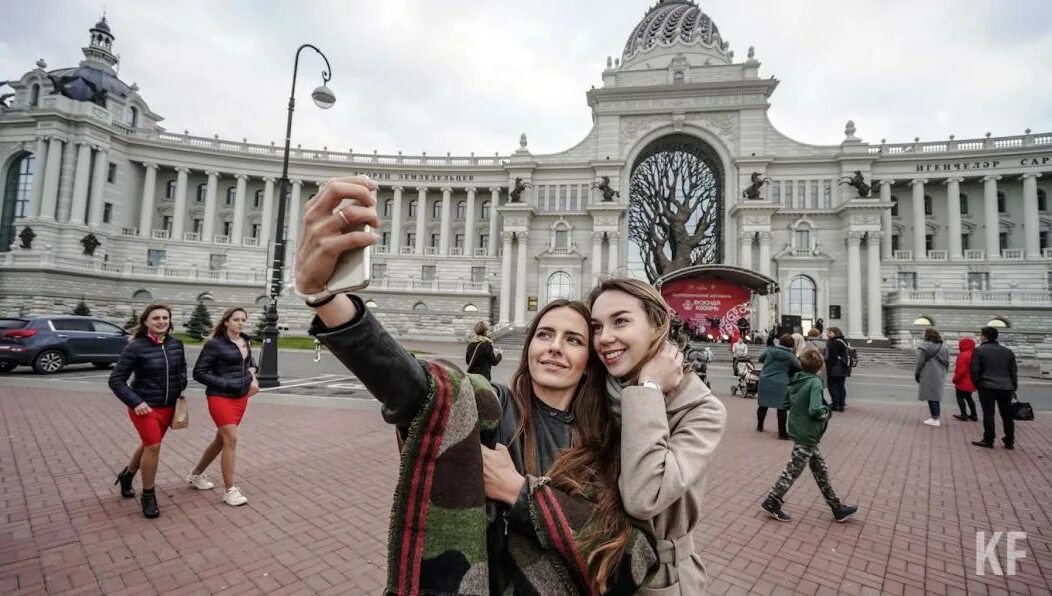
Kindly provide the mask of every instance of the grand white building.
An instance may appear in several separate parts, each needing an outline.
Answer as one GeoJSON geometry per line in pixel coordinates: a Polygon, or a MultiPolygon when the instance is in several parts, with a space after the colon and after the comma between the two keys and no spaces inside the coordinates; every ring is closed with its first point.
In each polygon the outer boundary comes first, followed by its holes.
{"type": "MultiPolygon", "coordinates": [[[[385,224],[382,244],[374,252],[371,288],[362,293],[397,334],[416,337],[459,337],[480,317],[508,327],[525,325],[538,305],[556,296],[582,297],[600,275],[628,270],[628,182],[642,154],[669,137],[686,138],[714,156],[721,181],[722,259],[777,279],[781,293],[755,299],[755,329],[767,329],[783,313],[842,327],[848,336],[904,344],[929,322],[952,335],[997,321],[1022,344],[1052,336],[1052,215],[1047,198],[1052,181],[1052,133],[932,142],[866,143],[848,122],[840,145],[808,145],[781,135],[767,116],[778,81],[764,75],[751,47],[744,60],[736,58],[713,21],[689,0],[665,0],[652,7],[629,36],[620,59],[608,58],[601,85],[586,92],[594,127],[577,145],[557,154],[533,154],[523,134],[516,152],[492,157],[366,154],[293,148],[287,232],[294,252],[303,203],[327,178],[363,172],[380,182],[379,205],[385,224]],[[874,191],[867,198],[840,181],[858,171],[874,191]],[[593,184],[604,176],[621,195],[606,202],[593,184]],[[530,184],[519,202],[509,202],[508,191],[518,178],[530,184]],[[767,180],[756,200],[743,197],[754,175],[767,180]]],[[[121,320],[150,300],[170,301],[185,319],[198,300],[219,306],[265,304],[282,147],[168,131],[137,89],[117,79],[113,35],[104,19],[94,26],[80,66],[50,71],[44,61],[8,85],[15,90],[0,114],[0,314],[69,310],[82,298],[97,314],[121,320]]],[[[295,333],[304,330],[310,313],[294,295],[282,298],[282,321],[295,333]]]]}

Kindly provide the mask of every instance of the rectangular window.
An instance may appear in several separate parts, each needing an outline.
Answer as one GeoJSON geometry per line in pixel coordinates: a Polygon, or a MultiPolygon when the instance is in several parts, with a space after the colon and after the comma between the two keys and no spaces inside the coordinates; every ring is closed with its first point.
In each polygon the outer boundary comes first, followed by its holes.
{"type": "Polygon", "coordinates": [[[547,187],[546,185],[538,185],[537,188],[537,197],[538,205],[542,211],[550,211],[551,209],[549,204],[548,204],[547,187]]]}
{"type": "Polygon", "coordinates": [[[487,249],[489,245],[489,234],[479,234],[479,244],[478,248],[487,249]]]}
{"type": "Polygon", "coordinates": [[[806,229],[800,229],[795,231],[795,237],[796,243],[795,248],[800,249],[811,249],[810,230],[806,229]]]}
{"type": "Polygon", "coordinates": [[[826,179],[823,184],[824,188],[823,197],[823,201],[821,207],[827,209],[832,208],[832,181],[826,179]]]}
{"type": "Polygon", "coordinates": [[[166,215],[162,217],[162,229],[169,231],[171,230],[172,222],[172,216],[166,215]]]}
{"type": "Polygon", "coordinates": [[[559,197],[558,201],[557,210],[562,211],[568,210],[568,190],[567,185],[559,185],[559,197]]]}
{"type": "Polygon", "coordinates": [[[810,203],[812,208],[820,208],[819,201],[819,181],[813,179],[810,183],[810,203]]]}
{"type": "Polygon", "coordinates": [[[382,233],[381,244],[383,246],[389,246],[390,244],[390,233],[388,232],[384,232],[382,233]]]}
{"type": "Polygon", "coordinates": [[[989,272],[967,272],[967,282],[969,290],[984,291],[989,290],[989,272]]]}
{"type": "Polygon", "coordinates": [[[784,184],[785,193],[783,198],[785,206],[790,209],[794,207],[794,181],[786,181],[784,184]]]}
{"type": "Polygon", "coordinates": [[[969,214],[969,203],[968,196],[964,194],[960,194],[960,212],[963,216],[969,214]]]}
{"type": "Polygon", "coordinates": [[[174,200],[176,191],[176,180],[168,180],[166,184],[165,199],[170,200],[174,200]]]}
{"type": "Polygon", "coordinates": [[[1048,210],[1047,205],[1047,193],[1042,189],[1037,190],[1038,209],[1040,212],[1044,212],[1048,210]]]}
{"type": "Polygon", "coordinates": [[[1004,192],[997,192],[997,209],[1000,214],[1007,213],[1006,204],[1006,196],[1004,192]]]}
{"type": "Polygon", "coordinates": [[[917,276],[916,272],[898,272],[897,276],[898,282],[898,288],[901,290],[917,290],[917,276]]]}
{"type": "Polygon", "coordinates": [[[111,223],[112,219],[113,204],[105,201],[103,208],[103,223],[111,223]]]}
{"type": "Polygon", "coordinates": [[[479,266],[475,266],[471,268],[471,282],[476,283],[481,283],[485,281],[485,267],[479,266]]]}
{"type": "Polygon", "coordinates": [[[927,217],[933,215],[933,203],[932,199],[930,195],[924,195],[923,201],[924,209],[924,213],[927,217]]]}
{"type": "Polygon", "coordinates": [[[1048,271],[1046,274],[1047,289],[1052,292],[1052,271],[1048,271]]]}
{"type": "Polygon", "coordinates": [[[579,191],[579,185],[570,185],[570,203],[567,210],[570,211],[575,211],[579,209],[578,203],[579,191]]]}
{"type": "Polygon", "coordinates": [[[263,190],[257,190],[254,196],[254,208],[258,209],[262,207],[263,199],[263,190]]]}
{"type": "Polygon", "coordinates": [[[251,237],[254,238],[258,239],[259,238],[260,230],[260,224],[252,224],[251,227],[251,237]]]}
{"type": "Polygon", "coordinates": [[[219,271],[224,269],[227,258],[227,254],[210,254],[209,261],[209,271],[219,271]]]}
{"type": "Polygon", "coordinates": [[[83,319],[55,319],[50,322],[56,331],[94,332],[94,328],[92,321],[83,319]]]}
{"type": "Polygon", "coordinates": [[[411,247],[415,247],[416,243],[416,236],[414,232],[408,232],[406,235],[406,240],[405,245],[411,247]]]}
{"type": "Polygon", "coordinates": [[[561,230],[556,230],[555,235],[555,249],[569,249],[569,235],[567,230],[563,229],[561,230]]]}
{"type": "Polygon", "coordinates": [[[116,181],[117,173],[117,165],[114,163],[108,163],[107,182],[109,183],[113,183],[116,181]]]}
{"type": "Polygon", "coordinates": [[[439,242],[440,234],[432,233],[430,236],[430,247],[435,248],[439,247],[439,242]]]}
{"type": "Polygon", "coordinates": [[[203,219],[195,218],[192,225],[193,233],[200,234],[202,230],[203,226],[203,219]]]}
{"type": "Polygon", "coordinates": [[[999,247],[1002,251],[1008,248],[1008,232],[1000,232],[999,235],[999,247]]]}
{"type": "Polygon", "coordinates": [[[927,234],[925,237],[925,250],[930,251],[934,250],[934,236],[931,234],[927,234]]]}
{"type": "Polygon", "coordinates": [[[781,182],[771,182],[771,198],[774,203],[781,203],[782,196],[781,189],[782,187],[781,182]]]}
{"type": "Polygon", "coordinates": [[[891,238],[892,250],[892,251],[896,251],[899,250],[899,242],[900,236],[897,234],[893,234],[891,238]]]}
{"type": "Polygon", "coordinates": [[[1049,231],[1039,231],[1039,248],[1044,249],[1049,247],[1049,231]]]}
{"type": "Polygon", "coordinates": [[[154,267],[164,266],[166,260],[166,250],[160,249],[147,249],[147,266],[154,267]]]}
{"type": "Polygon", "coordinates": [[[454,247],[460,249],[464,249],[464,234],[456,234],[454,238],[454,247]]]}
{"type": "Polygon", "coordinates": [[[891,210],[891,215],[896,218],[899,214],[898,207],[898,199],[896,196],[892,196],[891,199],[892,203],[891,210]]]}
{"type": "Polygon", "coordinates": [[[223,221],[223,235],[229,237],[232,232],[232,221],[223,221]]]}
{"type": "Polygon", "coordinates": [[[422,281],[435,281],[437,274],[437,266],[433,265],[423,265],[421,268],[421,277],[422,281]]]}
{"type": "Polygon", "coordinates": [[[970,233],[961,233],[961,246],[962,250],[970,250],[970,233]]]}
{"type": "Polygon", "coordinates": [[[371,279],[376,280],[381,280],[386,278],[387,269],[387,265],[382,263],[372,263],[371,268],[371,279]]]}
{"type": "Polygon", "coordinates": [[[226,206],[231,206],[234,204],[236,196],[236,187],[230,187],[227,192],[225,202],[226,206]]]}

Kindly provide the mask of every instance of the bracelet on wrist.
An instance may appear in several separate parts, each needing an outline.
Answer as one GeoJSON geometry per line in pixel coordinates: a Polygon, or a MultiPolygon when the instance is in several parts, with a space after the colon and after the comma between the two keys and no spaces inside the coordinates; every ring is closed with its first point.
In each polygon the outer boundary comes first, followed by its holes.
{"type": "Polygon", "coordinates": [[[331,293],[326,296],[321,297],[317,299],[313,299],[313,297],[309,297],[305,298],[306,305],[312,308],[317,308],[325,305],[335,299],[336,295],[331,293]]]}

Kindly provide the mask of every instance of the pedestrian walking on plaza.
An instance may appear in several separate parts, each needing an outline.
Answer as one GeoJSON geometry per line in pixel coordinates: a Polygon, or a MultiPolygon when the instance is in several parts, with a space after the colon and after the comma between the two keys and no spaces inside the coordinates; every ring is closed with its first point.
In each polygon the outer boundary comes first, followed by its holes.
{"type": "Polygon", "coordinates": [[[757,432],[763,432],[766,415],[769,408],[776,408],[777,418],[778,438],[788,440],[790,436],[787,431],[788,404],[786,400],[791,377],[801,369],[800,362],[793,352],[794,340],[792,334],[784,334],[778,338],[778,344],[765,349],[758,361],[764,365],[760,371],[758,387],[757,432]]]}
{"type": "Polygon", "coordinates": [[[489,336],[490,328],[486,321],[478,321],[474,327],[474,334],[469,341],[466,351],[467,373],[483,375],[487,380],[491,379],[491,367],[496,365],[502,360],[502,353],[500,349],[495,347],[492,340],[489,336]]]}
{"type": "Polygon", "coordinates": [[[744,338],[739,336],[731,345],[732,359],[732,371],[735,376],[740,376],[740,373],[738,369],[740,362],[747,361],[749,349],[747,344],[744,338]]]}
{"type": "Polygon", "coordinates": [[[808,347],[808,346],[804,337],[801,333],[792,333],[791,336],[793,340],[793,352],[795,356],[799,357],[808,347]]]}
{"type": "Polygon", "coordinates": [[[1013,410],[1011,404],[1013,396],[1018,389],[1017,363],[1014,352],[997,342],[998,331],[995,327],[982,327],[980,335],[981,344],[972,355],[971,368],[971,378],[978,391],[980,403],[982,409],[984,434],[981,440],[972,442],[975,445],[988,448],[994,447],[995,429],[995,405],[1002,419],[1004,434],[1003,443],[1005,448],[1014,450],[1014,425],[1013,410]]]}
{"type": "Polygon", "coordinates": [[[609,408],[620,426],[612,432],[620,441],[620,498],[628,514],[654,538],[661,563],[654,578],[638,593],[664,596],[704,594],[707,580],[705,569],[693,543],[692,533],[702,518],[703,486],[726,423],[726,409],[695,374],[684,374],[683,356],[676,346],[666,342],[669,326],[668,305],[655,287],[639,279],[607,278],[590,292],[594,347],[606,369],[606,386],[609,408]]]}
{"type": "Polygon", "coordinates": [[[171,308],[162,304],[151,304],[144,308],[132,333],[129,343],[123,350],[108,380],[109,388],[128,408],[128,414],[142,442],[134,452],[129,463],[118,475],[115,484],[119,484],[122,497],[131,498],[135,495],[132,485],[135,474],[141,469],[141,504],[144,517],[153,518],[160,516],[154,486],[162,439],[173,421],[176,400],[183,399],[182,393],[187,384],[187,366],[182,342],[172,336],[171,308]],[[129,387],[128,380],[135,377],[129,387]]]}
{"type": "Polygon", "coordinates": [[[309,331],[355,375],[382,405],[381,416],[396,428],[399,440],[399,475],[389,527],[387,592],[394,593],[591,593],[599,591],[635,592],[657,568],[657,556],[642,530],[636,529],[620,504],[617,482],[618,451],[608,444],[618,436],[606,404],[601,363],[591,347],[590,311],[581,302],[559,299],[544,305],[529,325],[521,358],[510,387],[491,383],[444,361],[419,361],[392,338],[358,295],[328,292],[327,285],[342,252],[364,248],[379,241],[373,232],[354,231],[361,225],[380,226],[371,179],[356,177],[331,180],[306,204],[295,268],[296,290],[316,312],[309,331]],[[576,462],[562,459],[564,449],[581,446],[576,462]],[[343,199],[354,199],[357,204],[336,210],[343,199]],[[590,465],[589,453],[602,455],[598,465],[590,465]],[[565,473],[572,468],[585,472],[574,477],[565,473]]]}
{"type": "Polygon", "coordinates": [[[808,350],[800,358],[801,371],[794,376],[790,384],[788,398],[790,415],[788,429],[794,443],[789,462],[760,507],[776,520],[787,522],[792,519],[782,508],[786,494],[801,474],[805,466],[809,466],[819,488],[836,521],[844,522],[857,512],[857,506],[844,505],[837,496],[829,481],[828,469],[819,448],[820,441],[827,427],[830,416],[830,409],[823,400],[822,386],[816,374],[823,366],[823,355],[818,351],[808,350]]]}
{"type": "Polygon", "coordinates": [[[851,370],[848,349],[849,347],[839,327],[830,326],[827,331],[828,340],[826,344],[825,359],[825,366],[827,374],[828,389],[831,397],[833,411],[844,412],[846,405],[846,378],[851,375],[851,370]]]}
{"type": "Polygon", "coordinates": [[[205,449],[198,463],[187,477],[187,483],[199,490],[211,490],[215,485],[203,473],[217,456],[221,455],[221,471],[225,490],[222,501],[229,505],[239,506],[247,503],[247,499],[234,484],[238,427],[242,420],[250,397],[260,390],[256,375],[257,365],[251,351],[250,338],[241,331],[247,320],[247,313],[242,307],[232,307],[227,309],[213,329],[212,336],[204,345],[193,368],[193,378],[205,386],[209,412],[217,428],[214,439],[205,449]]]}
{"type": "Polygon", "coordinates": [[[972,395],[976,390],[971,377],[971,362],[975,348],[975,340],[969,337],[959,339],[959,352],[956,359],[952,378],[955,388],[957,401],[960,413],[953,418],[963,421],[968,420],[977,421],[976,407],[972,395]]]}
{"type": "Polygon", "coordinates": [[[934,327],[930,327],[925,330],[923,339],[919,345],[914,374],[915,380],[918,384],[918,400],[927,402],[930,414],[929,418],[922,422],[927,425],[937,427],[941,425],[940,419],[941,401],[944,390],[945,379],[949,366],[949,352],[938,331],[934,327]]]}

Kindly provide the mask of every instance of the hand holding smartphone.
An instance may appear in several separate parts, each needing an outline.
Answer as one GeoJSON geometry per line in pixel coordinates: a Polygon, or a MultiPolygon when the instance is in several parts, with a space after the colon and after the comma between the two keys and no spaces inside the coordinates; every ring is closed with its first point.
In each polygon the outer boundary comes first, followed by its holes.
{"type": "MultiPolygon", "coordinates": [[[[332,275],[327,284],[327,291],[334,293],[339,293],[364,289],[369,285],[371,272],[370,253],[370,246],[344,252],[337,261],[332,275]]],[[[344,199],[333,213],[336,214],[346,207],[359,204],[354,199],[344,199]]],[[[371,226],[361,225],[351,228],[344,228],[343,233],[355,231],[371,231],[371,226]]],[[[376,200],[376,190],[371,190],[369,194],[376,200]]]]}

